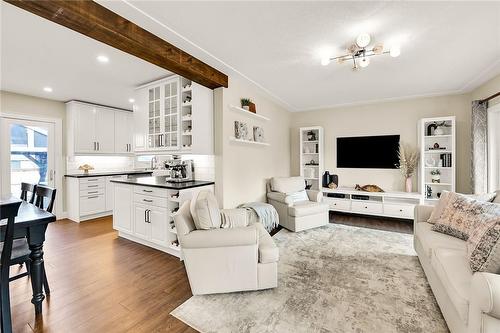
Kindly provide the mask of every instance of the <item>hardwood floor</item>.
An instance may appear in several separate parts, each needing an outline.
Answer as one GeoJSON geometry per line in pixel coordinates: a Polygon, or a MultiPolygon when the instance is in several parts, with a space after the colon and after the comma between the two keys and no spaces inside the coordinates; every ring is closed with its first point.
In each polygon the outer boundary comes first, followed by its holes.
{"type": "Polygon", "coordinates": [[[113,229],[111,216],[79,224],[64,219],[49,226],[44,250],[46,268],[52,294],[43,303],[43,315],[36,319],[31,301],[31,287],[27,277],[11,283],[11,304],[14,332],[191,332],[195,331],[169,314],[175,308],[192,296],[183,263],[177,258],[118,237],[113,229]]]}
{"type": "MultiPolygon", "coordinates": [[[[189,332],[196,331],[170,315],[171,311],[190,297],[191,293],[185,270],[181,261],[169,255],[118,237],[116,232],[112,229],[112,217],[107,217],[78,224],[65,219],[49,225],[44,251],[47,273],[52,293],[43,303],[43,315],[35,319],[33,306],[30,302],[31,296],[30,281],[26,278],[11,282],[11,303],[14,332],[189,332]]],[[[412,223],[407,221],[371,218],[330,213],[330,222],[399,232],[412,233],[412,223]]]]}

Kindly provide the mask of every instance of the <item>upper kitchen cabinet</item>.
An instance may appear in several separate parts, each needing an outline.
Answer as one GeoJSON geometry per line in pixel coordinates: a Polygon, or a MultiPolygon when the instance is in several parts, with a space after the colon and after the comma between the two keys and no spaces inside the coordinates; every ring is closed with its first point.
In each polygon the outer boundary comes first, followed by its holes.
{"type": "Polygon", "coordinates": [[[133,121],[134,121],[132,112],[122,111],[115,111],[114,121],[115,125],[114,138],[114,149],[115,153],[120,154],[131,154],[133,149],[132,140],[133,142],[133,121]]]}
{"type": "Polygon", "coordinates": [[[127,111],[93,104],[76,101],[71,101],[66,103],[67,115],[67,143],[68,155],[103,154],[128,154],[132,153],[132,113],[127,111]]]}
{"type": "Polygon", "coordinates": [[[208,154],[213,154],[214,149],[213,122],[213,91],[176,75],[138,87],[136,94],[137,103],[134,107],[134,150],[139,153],[163,151],[179,153],[208,154]]]}

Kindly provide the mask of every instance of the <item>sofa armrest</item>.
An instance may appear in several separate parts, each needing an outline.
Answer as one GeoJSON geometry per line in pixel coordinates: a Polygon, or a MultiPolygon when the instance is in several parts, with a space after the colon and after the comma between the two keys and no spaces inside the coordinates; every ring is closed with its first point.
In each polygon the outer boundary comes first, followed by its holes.
{"type": "Polygon", "coordinates": [[[267,197],[270,201],[271,200],[277,201],[286,205],[291,206],[293,205],[293,201],[291,197],[284,193],[278,192],[269,192],[267,193],[267,197]]]}
{"type": "Polygon", "coordinates": [[[223,229],[199,230],[192,231],[181,239],[181,247],[185,249],[204,248],[231,247],[237,246],[258,245],[258,233],[255,226],[251,225],[252,226],[223,229]]]}
{"type": "Polygon", "coordinates": [[[470,320],[474,320],[474,325],[480,325],[480,317],[482,313],[489,315],[498,319],[500,319],[500,275],[496,274],[481,272],[477,272],[473,274],[470,292],[471,301],[470,299],[471,308],[469,312],[475,316],[470,320]]]}
{"type": "Polygon", "coordinates": [[[427,221],[430,217],[433,210],[434,210],[434,206],[426,205],[417,205],[415,206],[414,215],[414,219],[415,223],[422,222],[427,222],[427,221]]]}
{"type": "Polygon", "coordinates": [[[321,202],[323,197],[323,196],[322,192],[314,190],[306,190],[306,192],[310,201],[317,202],[321,202]]]}

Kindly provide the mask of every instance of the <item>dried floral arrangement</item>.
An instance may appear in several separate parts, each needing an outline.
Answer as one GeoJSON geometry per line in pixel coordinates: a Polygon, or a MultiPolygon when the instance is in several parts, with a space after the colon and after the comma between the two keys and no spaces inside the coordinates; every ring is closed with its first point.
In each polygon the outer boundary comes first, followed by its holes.
{"type": "Polygon", "coordinates": [[[418,149],[402,143],[400,143],[398,154],[399,159],[399,163],[400,164],[396,165],[399,169],[404,178],[408,178],[412,177],[415,172],[416,172],[419,160],[420,155],[418,149]]]}

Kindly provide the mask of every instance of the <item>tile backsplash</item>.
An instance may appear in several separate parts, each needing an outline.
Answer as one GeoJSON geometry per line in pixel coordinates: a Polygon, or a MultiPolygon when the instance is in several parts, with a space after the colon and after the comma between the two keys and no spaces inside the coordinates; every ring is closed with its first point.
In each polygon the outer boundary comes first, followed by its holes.
{"type": "Polygon", "coordinates": [[[95,168],[90,172],[103,172],[107,171],[128,170],[134,170],[134,158],[125,156],[101,156],[95,155],[93,156],[71,156],[67,157],[66,166],[66,170],[68,174],[75,173],[81,173],[82,171],[77,169],[84,164],[89,164],[95,168]]]}
{"type": "MultiPolygon", "coordinates": [[[[182,159],[193,160],[194,168],[194,176],[196,180],[200,180],[215,181],[215,156],[211,155],[182,155],[182,159]]],[[[149,168],[151,159],[154,155],[142,155],[136,157],[134,162],[134,166],[136,169],[149,168]]],[[[172,155],[156,155],[157,159],[157,164],[159,168],[163,168],[164,162],[165,161],[172,158],[172,155]]]]}

